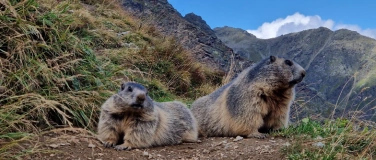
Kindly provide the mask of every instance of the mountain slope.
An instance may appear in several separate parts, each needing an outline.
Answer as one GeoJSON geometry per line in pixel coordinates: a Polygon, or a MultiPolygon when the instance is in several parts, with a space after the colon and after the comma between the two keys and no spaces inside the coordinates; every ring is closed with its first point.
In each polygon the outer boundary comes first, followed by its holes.
{"type": "MultiPolygon", "coordinates": [[[[319,123],[306,118],[286,129],[273,133],[266,139],[222,137],[199,138],[203,142],[170,146],[164,146],[126,151],[117,151],[112,148],[105,148],[96,137],[96,127],[100,106],[109,96],[117,91],[122,81],[136,81],[146,86],[149,94],[155,101],[169,101],[175,99],[190,102],[199,97],[208,94],[221,83],[221,76],[198,63],[191,57],[191,53],[178,44],[175,39],[160,33],[140,20],[131,16],[125,12],[118,0],[83,0],[79,1],[61,0],[57,1],[43,0],[13,0],[9,1],[0,1],[0,123],[0,159],[201,159],[247,159],[366,159],[371,159],[376,156],[375,130],[369,129],[372,125],[362,123],[361,128],[355,120],[338,119],[319,123]]],[[[185,16],[193,24],[201,24],[201,29],[209,29],[198,16],[185,16]]],[[[370,75],[359,84],[369,84],[374,78],[370,75]]],[[[299,94],[311,92],[309,90],[300,90],[299,94]]]]}
{"type": "Polygon", "coordinates": [[[334,107],[339,109],[336,114],[341,115],[343,110],[359,110],[359,105],[365,108],[361,109],[369,115],[373,115],[374,111],[368,109],[374,106],[372,95],[376,94],[375,74],[374,67],[375,69],[376,40],[360,35],[356,32],[343,29],[334,32],[326,28],[321,27],[317,29],[306,30],[298,33],[293,33],[270,39],[259,39],[243,30],[229,27],[215,28],[214,30],[219,38],[236,52],[243,57],[257,62],[262,58],[270,55],[274,55],[292,59],[303,66],[307,71],[307,76],[303,82],[299,89],[303,90],[300,95],[298,92],[298,99],[303,98],[306,102],[311,110],[316,110],[312,113],[317,113],[327,115],[332,115],[331,111],[334,107]],[[319,106],[325,102],[330,106],[325,108],[319,106]]]}
{"type": "MultiPolygon", "coordinates": [[[[232,49],[228,47],[216,36],[214,31],[210,28],[202,18],[192,13],[188,14],[184,17],[178,12],[165,0],[156,0],[152,1],[144,0],[123,0],[122,2],[125,10],[131,13],[135,16],[143,20],[144,24],[155,26],[158,31],[165,35],[170,35],[175,37],[178,42],[184,46],[184,48],[190,50],[198,61],[207,65],[226,72],[231,64],[231,57],[233,53],[232,49]]],[[[240,59],[239,57],[235,57],[236,64],[245,63],[246,67],[251,64],[245,59],[240,59]]],[[[238,66],[235,70],[242,70],[238,66]]]]}

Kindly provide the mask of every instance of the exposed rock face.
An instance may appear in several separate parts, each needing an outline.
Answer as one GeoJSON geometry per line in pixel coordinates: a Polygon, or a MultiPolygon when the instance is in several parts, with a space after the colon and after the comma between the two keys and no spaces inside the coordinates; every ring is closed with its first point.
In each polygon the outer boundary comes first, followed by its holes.
{"type": "MultiPolygon", "coordinates": [[[[144,21],[149,25],[154,25],[163,34],[174,36],[186,49],[190,50],[198,61],[207,65],[226,72],[230,66],[231,56],[233,53],[232,49],[228,47],[216,36],[214,31],[210,28],[202,18],[192,13],[188,14],[184,17],[178,12],[165,0],[123,0],[124,9],[144,21]]],[[[245,59],[242,59],[235,54],[235,60],[237,65],[236,70],[239,71],[243,68],[248,66],[252,63],[245,59]]]]}
{"type": "Polygon", "coordinates": [[[294,109],[300,110],[304,107],[303,115],[308,114],[320,114],[326,117],[331,115],[333,108],[337,108],[336,116],[345,116],[352,111],[360,110],[367,113],[360,118],[371,118],[375,111],[369,109],[376,105],[375,99],[376,91],[376,40],[360,35],[356,32],[344,29],[338,30],[334,32],[328,29],[323,27],[285,35],[270,39],[259,39],[243,30],[229,27],[214,28],[217,36],[243,58],[252,60],[256,62],[262,58],[270,55],[274,55],[291,59],[302,65],[307,70],[307,75],[302,84],[298,88],[297,100],[303,100],[300,107],[294,109]]]}

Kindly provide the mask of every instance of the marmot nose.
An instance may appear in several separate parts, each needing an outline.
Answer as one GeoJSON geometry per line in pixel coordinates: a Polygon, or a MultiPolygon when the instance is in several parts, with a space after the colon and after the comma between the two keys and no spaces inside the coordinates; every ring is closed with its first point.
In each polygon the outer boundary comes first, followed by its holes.
{"type": "Polygon", "coordinates": [[[137,96],[137,103],[140,104],[144,102],[146,97],[145,94],[140,94],[138,95],[137,96]]]}
{"type": "Polygon", "coordinates": [[[302,71],[301,75],[303,79],[305,77],[306,73],[305,71],[302,71]]]}

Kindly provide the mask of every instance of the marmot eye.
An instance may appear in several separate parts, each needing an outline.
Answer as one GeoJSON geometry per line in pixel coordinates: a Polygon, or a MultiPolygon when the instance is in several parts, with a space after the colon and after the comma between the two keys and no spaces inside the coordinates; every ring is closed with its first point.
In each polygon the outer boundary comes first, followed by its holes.
{"type": "Polygon", "coordinates": [[[292,66],[294,64],[289,60],[285,60],[285,62],[288,66],[292,66]]]}
{"type": "Polygon", "coordinates": [[[128,92],[132,92],[133,91],[132,87],[128,86],[127,90],[128,92]]]}

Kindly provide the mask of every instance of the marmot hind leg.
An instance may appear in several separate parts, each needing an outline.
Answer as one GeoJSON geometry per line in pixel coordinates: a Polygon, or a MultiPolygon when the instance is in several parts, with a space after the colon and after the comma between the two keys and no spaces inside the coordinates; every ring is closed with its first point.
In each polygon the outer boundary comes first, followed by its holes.
{"type": "Polygon", "coordinates": [[[182,141],[185,142],[190,143],[194,143],[201,142],[198,139],[198,134],[196,130],[192,129],[193,130],[189,130],[184,133],[182,137],[182,141]]]}
{"type": "Polygon", "coordinates": [[[115,146],[114,148],[119,151],[120,150],[130,150],[134,148],[129,144],[129,143],[124,140],[124,143],[120,144],[115,146]]]}
{"type": "Polygon", "coordinates": [[[267,137],[267,134],[261,133],[257,131],[256,131],[252,133],[248,135],[247,134],[247,138],[254,138],[263,139],[267,137]]]}
{"type": "Polygon", "coordinates": [[[257,138],[261,139],[266,138],[267,134],[261,133],[259,132],[259,128],[263,126],[264,122],[262,117],[261,114],[257,114],[253,117],[253,121],[254,123],[252,124],[252,128],[250,128],[250,132],[247,136],[247,138],[257,138]]]}
{"type": "Polygon", "coordinates": [[[98,139],[102,142],[105,147],[111,147],[115,146],[118,142],[119,138],[119,134],[113,129],[102,129],[101,134],[100,133],[98,139]]]}

